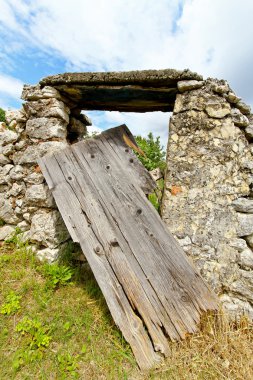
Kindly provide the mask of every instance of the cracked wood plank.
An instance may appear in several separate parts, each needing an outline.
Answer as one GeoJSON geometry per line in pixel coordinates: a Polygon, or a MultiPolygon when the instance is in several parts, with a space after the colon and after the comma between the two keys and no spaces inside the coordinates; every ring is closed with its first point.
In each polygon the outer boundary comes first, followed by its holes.
{"type": "Polygon", "coordinates": [[[196,332],[202,312],[217,309],[217,300],[197,271],[189,261],[181,247],[173,237],[145,195],[154,188],[154,183],[149,174],[126,143],[130,139],[131,145],[136,143],[127,127],[123,126],[109,130],[94,138],[73,145],[61,151],[40,159],[39,164],[55,199],[67,227],[74,241],[79,242],[102,291],[115,322],[131,346],[139,366],[143,369],[152,368],[160,359],[162,355],[169,356],[168,338],[175,340],[183,339],[187,334],[196,332]]]}

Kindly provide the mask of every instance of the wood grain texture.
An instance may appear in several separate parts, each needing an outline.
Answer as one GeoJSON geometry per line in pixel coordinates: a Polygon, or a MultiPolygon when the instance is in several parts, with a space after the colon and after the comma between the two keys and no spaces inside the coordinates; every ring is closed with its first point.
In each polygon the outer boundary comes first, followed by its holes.
{"type": "Polygon", "coordinates": [[[151,191],[154,183],[149,174],[126,144],[122,135],[126,134],[135,143],[130,131],[124,125],[104,132],[99,136],[70,146],[62,151],[40,159],[39,164],[50,188],[73,240],[79,242],[102,291],[115,322],[131,346],[140,368],[145,369],[150,368],[160,360],[162,354],[166,357],[169,353],[168,338],[175,340],[183,339],[187,333],[195,333],[202,312],[217,309],[217,299],[194,268],[177,242],[170,233],[154,208],[147,199],[144,192],[151,191]]]}

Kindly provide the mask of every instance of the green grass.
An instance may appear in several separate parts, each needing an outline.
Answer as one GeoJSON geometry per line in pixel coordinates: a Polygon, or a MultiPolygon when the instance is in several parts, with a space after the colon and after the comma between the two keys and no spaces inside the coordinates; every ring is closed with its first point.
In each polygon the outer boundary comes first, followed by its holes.
{"type": "Polygon", "coordinates": [[[0,305],[2,312],[0,316],[0,379],[123,379],[127,379],[129,374],[136,366],[131,350],[114,324],[99,288],[88,266],[80,264],[74,267],[69,264],[53,265],[50,270],[48,265],[37,261],[27,245],[11,242],[0,247],[0,260],[1,286],[0,305]]]}
{"type": "Polygon", "coordinates": [[[0,379],[20,380],[33,379],[54,380],[69,379],[108,380],[112,379],[145,380],[154,379],[163,380],[215,380],[219,379],[238,380],[251,380],[253,376],[253,327],[244,317],[238,323],[231,323],[222,315],[205,317],[202,321],[199,333],[189,337],[184,341],[171,344],[171,355],[157,369],[144,373],[139,372],[130,348],[113,322],[104,299],[89,267],[85,264],[72,264],[71,258],[51,267],[36,260],[27,243],[23,243],[15,236],[0,247],[0,364],[0,379]]]}

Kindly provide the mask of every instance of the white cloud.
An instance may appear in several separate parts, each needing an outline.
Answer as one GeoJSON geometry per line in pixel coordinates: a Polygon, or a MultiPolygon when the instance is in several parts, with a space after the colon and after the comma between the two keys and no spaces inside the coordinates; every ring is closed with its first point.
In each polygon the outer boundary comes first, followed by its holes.
{"type": "Polygon", "coordinates": [[[0,74],[0,92],[2,96],[5,95],[8,97],[16,99],[20,98],[23,86],[23,84],[19,79],[9,76],[0,74]]]}
{"type": "MultiPolygon", "coordinates": [[[[158,68],[175,68],[180,69],[189,68],[204,75],[227,79],[231,85],[242,98],[253,105],[253,77],[251,72],[253,65],[253,54],[252,45],[253,25],[252,21],[253,5],[252,0],[201,0],[111,0],[107,2],[103,0],[31,0],[0,0],[0,20],[7,40],[6,47],[22,49],[24,53],[32,46],[56,57],[60,57],[66,59],[66,68],[77,71],[98,70],[124,70],[158,68]]],[[[134,132],[139,125],[144,132],[151,130],[164,134],[167,126],[166,116],[157,114],[134,115],[124,114],[124,118],[106,112],[104,122],[125,122],[134,132]]],[[[10,86],[11,92],[19,95],[17,90],[10,86]]]]}

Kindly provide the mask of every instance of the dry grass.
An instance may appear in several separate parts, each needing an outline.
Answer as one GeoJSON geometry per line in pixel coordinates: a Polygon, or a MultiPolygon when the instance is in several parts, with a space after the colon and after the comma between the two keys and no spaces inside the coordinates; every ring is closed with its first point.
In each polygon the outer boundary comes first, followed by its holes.
{"type": "Polygon", "coordinates": [[[102,295],[89,268],[77,266],[74,271],[71,284],[68,282],[53,289],[48,286],[43,270],[43,265],[35,260],[26,246],[12,244],[0,246],[0,307],[5,304],[7,295],[13,290],[20,298],[20,309],[9,315],[0,314],[0,379],[47,379],[86,379],[90,380],[109,379],[125,379],[134,380],[163,379],[188,380],[195,379],[211,380],[224,379],[233,380],[237,379],[249,380],[253,379],[253,326],[244,317],[236,323],[231,323],[221,314],[215,316],[209,315],[202,320],[200,332],[180,343],[171,343],[171,356],[162,363],[160,367],[147,373],[140,373],[137,367],[130,349],[113,322],[102,295]],[[16,326],[25,317],[40,321],[44,327],[49,329],[45,334],[51,337],[49,345],[36,350],[30,350],[27,334],[22,335],[16,331],[16,326]],[[37,356],[34,360],[34,351],[37,356]]]}

